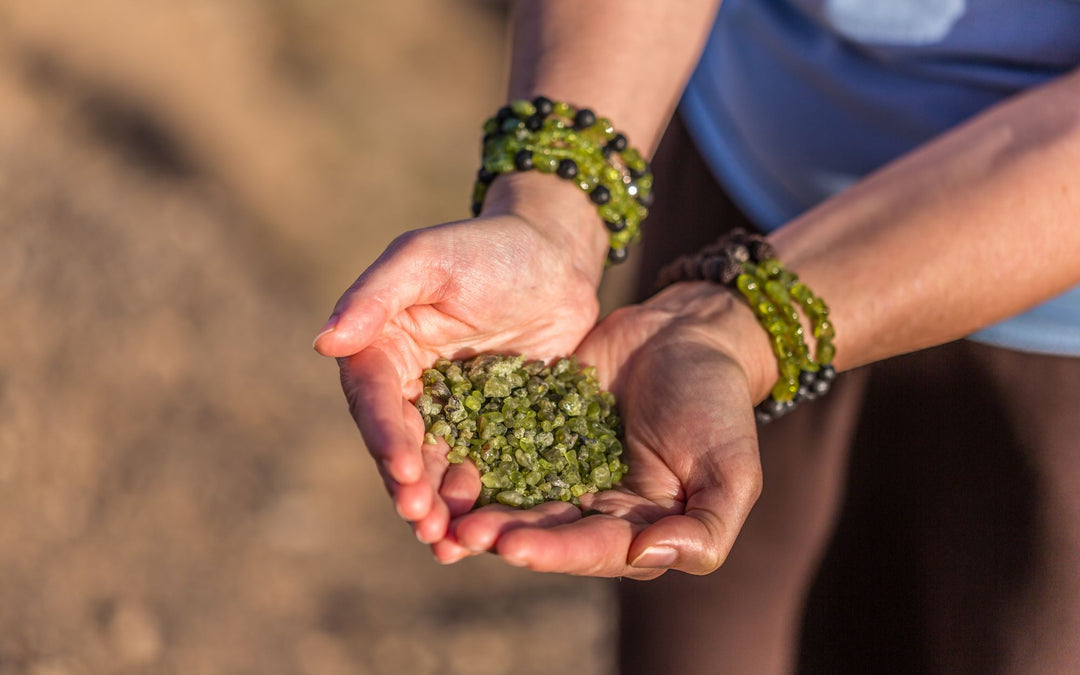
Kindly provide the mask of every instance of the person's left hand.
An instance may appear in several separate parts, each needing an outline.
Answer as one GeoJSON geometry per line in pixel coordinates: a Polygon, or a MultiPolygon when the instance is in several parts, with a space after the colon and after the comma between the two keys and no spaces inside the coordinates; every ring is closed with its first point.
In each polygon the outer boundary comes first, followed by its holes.
{"type": "MultiPolygon", "coordinates": [[[[576,352],[581,363],[596,365],[603,384],[615,393],[625,430],[625,450],[630,470],[616,489],[581,496],[582,508],[560,502],[546,503],[525,511],[494,504],[460,515],[452,523],[447,538],[432,545],[436,558],[446,564],[483,550],[494,552],[511,564],[541,571],[611,577],[653,578],[672,568],[695,574],[709,574],[722,564],[759,493],[762,479],[752,401],[768,368],[749,357],[768,345],[748,308],[714,285],[678,284],[644,304],[618,310],[596,327],[576,352]]],[[[479,481],[470,487],[479,494],[479,481]]]]}

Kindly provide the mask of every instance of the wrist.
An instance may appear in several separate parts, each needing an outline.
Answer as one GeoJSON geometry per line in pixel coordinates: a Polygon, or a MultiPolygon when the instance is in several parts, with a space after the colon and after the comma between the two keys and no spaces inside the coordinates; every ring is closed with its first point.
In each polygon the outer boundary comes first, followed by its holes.
{"type": "Polygon", "coordinates": [[[594,284],[598,284],[607,260],[608,232],[598,214],[595,206],[575,185],[538,173],[513,173],[500,176],[491,184],[484,205],[482,215],[495,215],[510,214],[518,217],[553,246],[564,250],[574,268],[594,284]]]}
{"type": "Polygon", "coordinates": [[[668,315],[666,323],[670,327],[689,331],[715,349],[725,354],[739,365],[746,377],[751,395],[755,404],[766,399],[779,375],[777,364],[768,336],[747,304],[736,292],[713,283],[701,281],[692,281],[673,284],[648,300],[645,305],[668,315]]]}

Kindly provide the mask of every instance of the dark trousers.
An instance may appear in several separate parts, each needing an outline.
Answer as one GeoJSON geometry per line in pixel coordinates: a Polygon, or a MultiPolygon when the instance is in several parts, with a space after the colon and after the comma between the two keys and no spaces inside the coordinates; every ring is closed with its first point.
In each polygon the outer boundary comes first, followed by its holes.
{"type": "MultiPolygon", "coordinates": [[[[841,376],[832,394],[761,430],[764,492],[724,568],[705,578],[672,573],[652,582],[620,582],[622,673],[747,673],[756,658],[762,672],[888,673],[1080,672],[1080,359],[1032,355],[960,341],[888,360],[841,376]]],[[[754,228],[723,193],[677,119],[670,126],[654,162],[658,199],[646,225],[639,291],[647,296],[658,269],[673,257],[697,249],[736,226],[754,228]]]]}

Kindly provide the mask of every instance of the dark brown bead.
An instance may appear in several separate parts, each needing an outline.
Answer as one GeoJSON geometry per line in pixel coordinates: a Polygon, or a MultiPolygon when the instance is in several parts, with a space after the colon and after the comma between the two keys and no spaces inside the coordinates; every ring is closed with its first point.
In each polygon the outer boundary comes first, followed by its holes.
{"type": "Polygon", "coordinates": [[[614,264],[618,264],[624,262],[628,256],[628,252],[626,248],[610,248],[607,256],[609,261],[614,264]]]}
{"type": "Polygon", "coordinates": [[[764,238],[759,237],[755,237],[748,242],[748,246],[752,260],[756,262],[760,262],[764,260],[777,258],[775,250],[764,238]]]}

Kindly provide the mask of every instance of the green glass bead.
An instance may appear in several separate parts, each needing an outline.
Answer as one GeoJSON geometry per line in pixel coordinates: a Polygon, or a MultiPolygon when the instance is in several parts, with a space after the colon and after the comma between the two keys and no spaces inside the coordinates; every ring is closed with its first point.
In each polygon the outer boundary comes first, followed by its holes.
{"type": "Polygon", "coordinates": [[[764,324],[765,329],[771,336],[781,336],[786,334],[789,328],[787,324],[781,320],[772,320],[764,324]]]}
{"type": "Polygon", "coordinates": [[[505,133],[512,133],[520,128],[524,130],[524,122],[512,117],[504,120],[501,126],[501,131],[505,133]]]}
{"type": "Polygon", "coordinates": [[[605,141],[614,138],[616,132],[611,120],[603,117],[599,117],[594,124],[593,128],[597,130],[603,137],[605,141]]]}
{"type": "Polygon", "coordinates": [[[810,315],[816,317],[823,317],[827,316],[829,312],[828,308],[820,298],[814,298],[807,304],[807,310],[810,315]]]}
{"type": "Polygon", "coordinates": [[[618,220],[620,216],[619,211],[613,204],[609,203],[598,207],[597,211],[603,221],[610,222],[618,220]]]}
{"type": "Polygon", "coordinates": [[[793,400],[798,391],[799,384],[797,379],[791,380],[782,380],[776,382],[771,391],[771,394],[774,399],[785,402],[793,400]]]}
{"type": "Polygon", "coordinates": [[[764,284],[764,291],[768,298],[779,305],[790,304],[790,297],[787,291],[781,283],[771,279],[764,284]]]}
{"type": "Polygon", "coordinates": [[[823,320],[813,326],[813,334],[816,339],[821,340],[823,339],[830,340],[835,337],[835,329],[832,323],[827,320],[823,320]]]}
{"type": "Polygon", "coordinates": [[[780,305],[779,310],[784,319],[793,325],[799,324],[799,315],[796,309],[790,303],[785,305],[780,305]]]}
{"type": "Polygon", "coordinates": [[[801,372],[801,369],[799,365],[791,361],[782,361],[778,363],[781,378],[788,381],[793,380],[798,378],[801,372]]]}
{"type": "Polygon", "coordinates": [[[486,135],[495,134],[498,130],[499,127],[498,122],[495,118],[490,118],[485,121],[483,128],[483,133],[486,135]]]}
{"type": "Polygon", "coordinates": [[[822,365],[829,365],[835,357],[835,347],[830,340],[823,340],[818,343],[816,349],[817,362],[822,365]]]}
{"type": "Polygon", "coordinates": [[[809,288],[804,284],[800,282],[796,282],[788,289],[791,296],[801,303],[804,303],[813,298],[813,295],[809,288]]]}
{"type": "Polygon", "coordinates": [[[579,175],[577,182],[580,188],[586,192],[590,192],[595,188],[598,183],[598,181],[595,176],[583,176],[579,175]]]}
{"type": "Polygon", "coordinates": [[[515,115],[521,118],[527,118],[536,114],[536,107],[531,101],[525,100],[515,100],[510,105],[511,109],[515,115]]]}
{"type": "Polygon", "coordinates": [[[534,153],[533,159],[534,167],[539,172],[548,174],[553,173],[557,170],[559,162],[559,158],[546,154],[534,153]]]}
{"type": "Polygon", "coordinates": [[[736,278],[736,284],[739,290],[745,295],[760,289],[757,281],[751,274],[743,273],[736,278]]]}
{"type": "Polygon", "coordinates": [[[647,174],[637,179],[637,183],[639,187],[644,192],[651,192],[653,187],[653,178],[652,174],[647,174]]]}
{"type": "Polygon", "coordinates": [[[577,112],[575,108],[564,102],[555,102],[553,105],[553,114],[562,118],[573,118],[577,112]]]}
{"type": "Polygon", "coordinates": [[[757,316],[763,319],[768,319],[777,316],[777,308],[770,302],[766,300],[756,303],[753,307],[757,316]]]}
{"type": "Polygon", "coordinates": [[[776,277],[781,274],[783,268],[779,261],[775,259],[767,259],[759,263],[762,273],[771,278],[776,277]]]}

